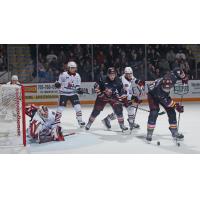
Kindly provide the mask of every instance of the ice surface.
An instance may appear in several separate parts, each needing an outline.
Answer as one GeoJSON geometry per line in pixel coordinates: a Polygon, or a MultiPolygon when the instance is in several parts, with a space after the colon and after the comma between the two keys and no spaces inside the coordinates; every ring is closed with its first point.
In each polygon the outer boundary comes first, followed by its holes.
{"type": "MultiPolygon", "coordinates": [[[[171,137],[168,127],[168,120],[166,114],[158,117],[157,123],[153,138],[154,140],[151,144],[147,144],[142,137],[146,136],[146,128],[148,113],[143,111],[138,110],[136,121],[142,128],[133,131],[131,135],[123,135],[116,120],[111,122],[112,124],[112,128],[109,132],[100,121],[108,114],[112,112],[112,110],[108,105],[97,118],[88,132],[78,126],[73,108],[68,108],[63,112],[62,123],[64,129],[69,133],[75,132],[75,135],[67,136],[65,142],[53,142],[41,144],[31,144],[24,148],[25,147],[0,147],[0,153],[200,153],[200,120],[199,116],[200,112],[200,103],[184,103],[185,111],[181,116],[180,127],[180,132],[184,134],[185,138],[180,147],[176,146],[171,137]],[[161,145],[157,147],[156,143],[159,139],[161,145]]],[[[82,106],[83,119],[87,122],[92,110],[93,106],[82,106]]],[[[128,126],[126,110],[124,108],[125,124],[128,126]]],[[[141,107],[148,109],[148,105],[144,105],[141,107]]]]}

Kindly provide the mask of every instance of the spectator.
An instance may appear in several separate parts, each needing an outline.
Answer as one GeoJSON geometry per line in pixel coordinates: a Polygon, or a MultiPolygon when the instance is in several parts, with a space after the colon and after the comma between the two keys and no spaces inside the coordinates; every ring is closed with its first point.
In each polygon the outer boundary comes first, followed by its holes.
{"type": "Polygon", "coordinates": [[[172,48],[171,50],[167,52],[166,57],[166,58],[169,63],[171,69],[171,67],[173,62],[175,61],[176,57],[176,56],[174,52],[172,48]]]}
{"type": "Polygon", "coordinates": [[[161,58],[161,59],[158,64],[160,71],[161,74],[163,75],[169,71],[170,71],[170,68],[169,63],[165,58],[161,58]]]}
{"type": "Polygon", "coordinates": [[[57,56],[55,55],[53,50],[51,50],[50,55],[49,53],[46,57],[47,63],[49,63],[54,59],[58,60],[57,59],[57,56]]]}
{"type": "Polygon", "coordinates": [[[100,51],[98,55],[97,56],[97,63],[100,65],[105,63],[105,57],[103,51],[100,51]]]}

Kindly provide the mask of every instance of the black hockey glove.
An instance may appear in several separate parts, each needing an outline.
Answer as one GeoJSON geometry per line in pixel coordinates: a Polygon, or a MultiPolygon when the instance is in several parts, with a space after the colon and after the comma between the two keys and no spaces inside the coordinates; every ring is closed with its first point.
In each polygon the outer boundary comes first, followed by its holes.
{"type": "Polygon", "coordinates": [[[77,93],[80,94],[84,94],[83,90],[81,88],[77,88],[77,93]]]}
{"type": "Polygon", "coordinates": [[[177,111],[177,112],[182,113],[184,112],[184,106],[180,105],[180,103],[176,103],[175,106],[175,107],[177,111]]]}
{"type": "Polygon", "coordinates": [[[61,85],[58,81],[56,82],[55,83],[55,87],[59,89],[61,86],[61,85]]]}

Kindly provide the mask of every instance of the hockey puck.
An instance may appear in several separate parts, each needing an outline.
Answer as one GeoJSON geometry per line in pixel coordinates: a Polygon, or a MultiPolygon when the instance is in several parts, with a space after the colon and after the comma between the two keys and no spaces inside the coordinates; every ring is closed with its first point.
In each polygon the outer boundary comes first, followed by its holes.
{"type": "Polygon", "coordinates": [[[160,141],[157,141],[157,145],[160,146],[160,141]]]}

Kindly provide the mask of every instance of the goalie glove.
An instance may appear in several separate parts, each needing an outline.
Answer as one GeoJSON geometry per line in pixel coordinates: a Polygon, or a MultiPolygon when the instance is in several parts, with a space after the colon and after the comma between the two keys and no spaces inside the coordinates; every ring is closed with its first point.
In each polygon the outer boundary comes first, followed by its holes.
{"type": "Polygon", "coordinates": [[[58,81],[56,83],[55,81],[55,86],[58,90],[61,86],[61,85],[58,81]]]}

